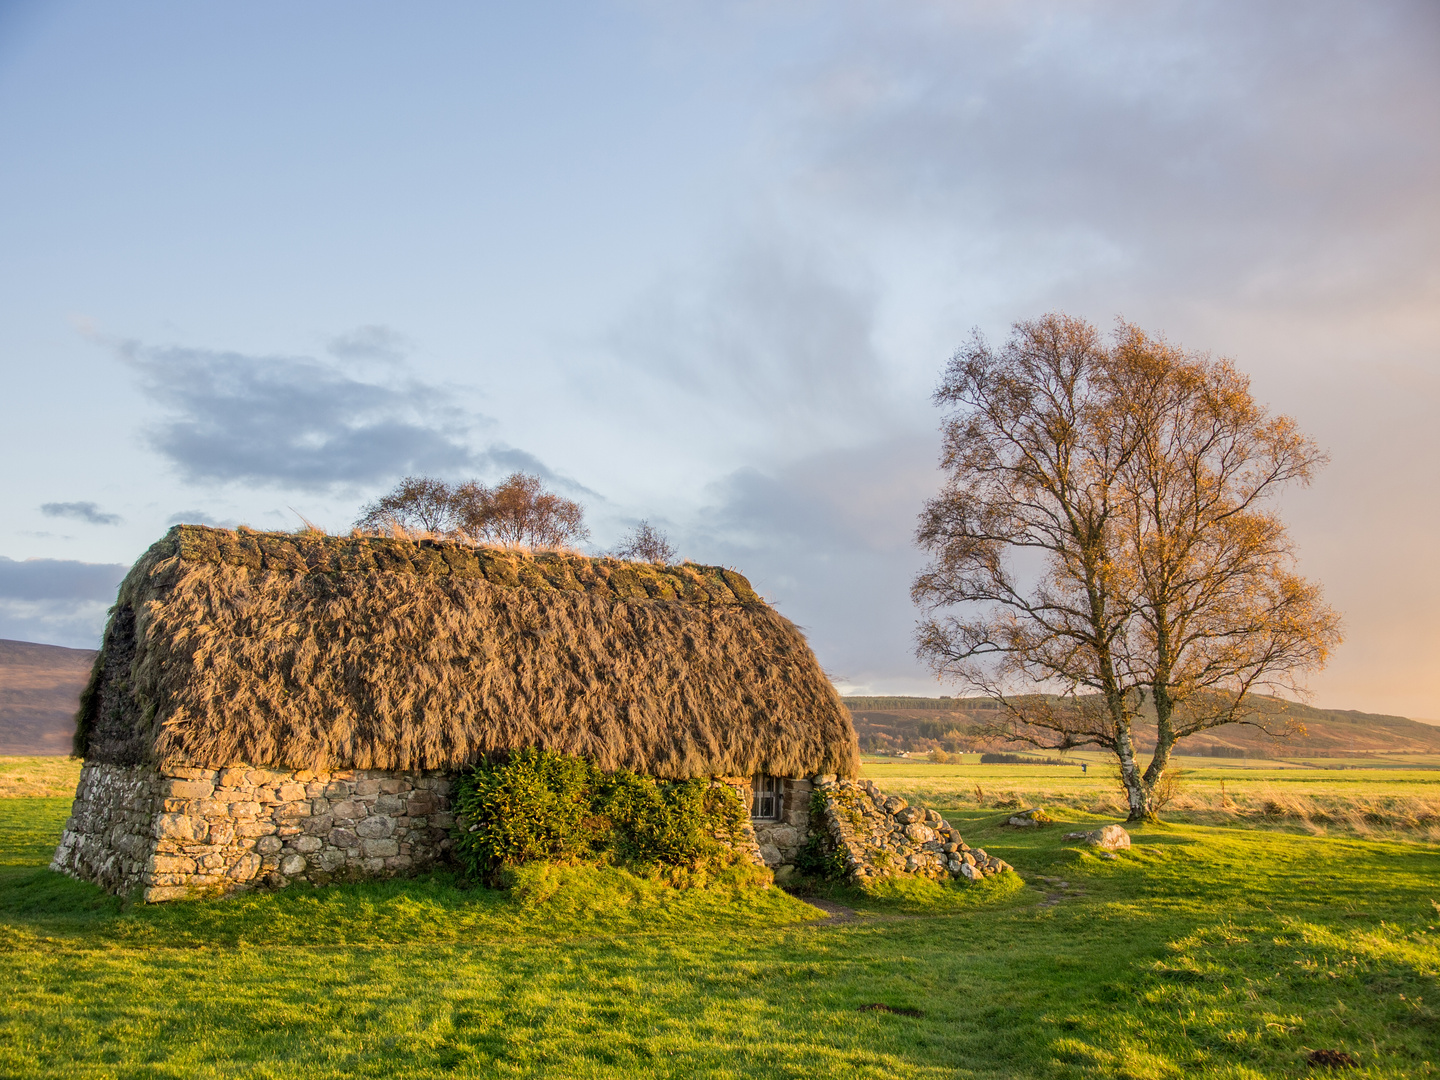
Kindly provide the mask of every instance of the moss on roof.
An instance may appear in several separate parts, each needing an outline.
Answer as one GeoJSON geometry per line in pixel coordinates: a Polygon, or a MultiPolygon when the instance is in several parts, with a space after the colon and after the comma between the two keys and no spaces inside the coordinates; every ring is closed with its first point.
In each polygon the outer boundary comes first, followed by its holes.
{"type": "Polygon", "coordinates": [[[160,543],[185,562],[201,562],[289,573],[359,573],[373,571],[457,578],[480,578],[500,587],[584,592],[630,599],[679,600],[702,603],[743,604],[762,602],[745,577],[732,569],[694,564],[668,566],[554,552],[532,553],[425,539],[420,541],[371,536],[336,537],[317,533],[292,534],[226,530],[194,525],[177,525],[160,543]]]}

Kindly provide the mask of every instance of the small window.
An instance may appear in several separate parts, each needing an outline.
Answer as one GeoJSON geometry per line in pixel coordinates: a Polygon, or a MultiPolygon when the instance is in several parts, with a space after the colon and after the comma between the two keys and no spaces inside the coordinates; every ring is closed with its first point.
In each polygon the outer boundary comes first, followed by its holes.
{"type": "Polygon", "coordinates": [[[783,788],[781,778],[766,776],[759,776],[754,778],[752,790],[753,796],[751,816],[753,820],[772,821],[781,819],[783,788]]]}

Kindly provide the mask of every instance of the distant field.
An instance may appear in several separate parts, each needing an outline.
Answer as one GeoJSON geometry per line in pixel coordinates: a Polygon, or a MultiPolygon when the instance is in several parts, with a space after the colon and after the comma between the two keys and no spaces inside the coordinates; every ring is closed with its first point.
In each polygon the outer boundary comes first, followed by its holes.
{"type": "Polygon", "coordinates": [[[81,769],[81,762],[67,757],[53,756],[0,756],[0,798],[17,797],[73,797],[81,769]]]}
{"type": "MultiPolygon", "coordinates": [[[[1237,823],[1307,831],[1319,835],[1385,836],[1440,842],[1440,755],[1409,755],[1378,761],[1367,757],[1353,760],[1328,758],[1307,762],[1218,761],[1207,757],[1174,759],[1182,772],[1180,790],[1161,815],[1167,820],[1209,824],[1237,823]]],[[[1112,759],[1097,753],[1069,754],[1074,764],[1048,766],[979,764],[979,754],[964,755],[961,764],[933,764],[922,759],[864,758],[864,771],[889,790],[976,809],[1043,805],[1123,816],[1124,806],[1112,759]],[[1089,766],[1082,774],[1079,761],[1089,766]]]]}

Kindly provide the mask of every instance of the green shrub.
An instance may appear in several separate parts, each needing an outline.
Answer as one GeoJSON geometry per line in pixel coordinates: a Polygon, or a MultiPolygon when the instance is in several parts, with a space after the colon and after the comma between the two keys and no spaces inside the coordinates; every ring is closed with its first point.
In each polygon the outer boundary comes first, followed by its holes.
{"type": "Polygon", "coordinates": [[[730,843],[741,836],[746,818],[742,801],[734,788],[700,779],[671,782],[658,781],[623,769],[607,774],[585,759],[532,748],[513,752],[482,763],[461,777],[457,786],[456,856],[467,874],[494,884],[505,880],[506,869],[534,862],[577,863],[613,863],[645,872],[660,867],[711,869],[732,861],[730,843]]]}

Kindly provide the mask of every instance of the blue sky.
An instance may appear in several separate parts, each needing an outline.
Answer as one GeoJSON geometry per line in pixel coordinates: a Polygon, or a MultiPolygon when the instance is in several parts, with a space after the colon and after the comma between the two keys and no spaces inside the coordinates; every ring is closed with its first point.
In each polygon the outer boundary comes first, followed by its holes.
{"type": "Polygon", "coordinates": [[[914,515],[936,485],[937,418],[928,400],[946,358],[974,327],[1002,339],[1011,322],[1059,308],[1106,325],[1120,315],[1187,346],[1234,358],[1272,408],[1291,414],[1332,453],[1330,469],[1282,504],[1305,563],[1347,618],[1348,641],[1315,685],[1316,703],[1440,717],[1436,690],[1440,424],[1440,16],[1432,3],[427,4],[112,4],[57,1],[0,5],[0,454],[0,636],[93,646],[118,572],[177,519],[294,528],[302,515],[337,530],[406,470],[495,479],[516,467],[537,471],[586,504],[598,547],[645,516],[667,528],[685,556],[737,565],[808,633],[826,669],[846,687],[937,693],[911,655],[914,515]]]}

